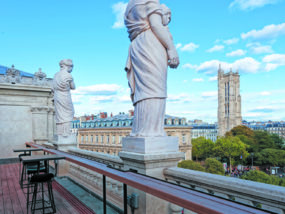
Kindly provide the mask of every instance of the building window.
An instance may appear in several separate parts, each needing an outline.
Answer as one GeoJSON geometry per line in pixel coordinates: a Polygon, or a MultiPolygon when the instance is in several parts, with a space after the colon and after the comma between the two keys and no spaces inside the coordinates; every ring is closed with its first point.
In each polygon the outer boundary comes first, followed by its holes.
{"type": "Polygon", "coordinates": [[[103,135],[101,135],[101,141],[103,144],[103,135]]]}
{"type": "Polygon", "coordinates": [[[98,135],[96,135],[96,143],[98,143],[98,135]]]}
{"type": "Polygon", "coordinates": [[[84,136],[82,134],[81,138],[81,142],[82,144],[84,140],[84,136]]]}
{"type": "Polygon", "coordinates": [[[88,141],[88,135],[86,135],[86,139],[85,139],[87,143],[88,141]]]}
{"type": "Polygon", "coordinates": [[[93,143],[93,135],[91,135],[91,143],[93,143]]]}
{"type": "Polygon", "coordinates": [[[185,143],[186,143],[186,137],[184,133],[182,136],[182,142],[185,143]]]}
{"type": "Polygon", "coordinates": [[[119,144],[123,143],[122,142],[122,136],[120,134],[119,139],[119,144]]]}
{"type": "Polygon", "coordinates": [[[107,142],[109,145],[109,135],[107,135],[107,142]]]}
{"type": "Polygon", "coordinates": [[[112,143],[115,144],[115,136],[112,136],[112,143]]]}

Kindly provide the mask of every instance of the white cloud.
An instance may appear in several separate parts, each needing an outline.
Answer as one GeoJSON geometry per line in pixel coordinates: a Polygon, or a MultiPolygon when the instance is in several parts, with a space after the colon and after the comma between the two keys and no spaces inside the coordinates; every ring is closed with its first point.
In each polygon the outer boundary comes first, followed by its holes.
{"type": "Polygon", "coordinates": [[[255,73],[259,71],[260,67],[260,62],[259,62],[254,59],[250,57],[248,57],[235,61],[232,65],[232,67],[235,71],[236,69],[239,70],[240,72],[249,73],[255,73]]]}
{"type": "Polygon", "coordinates": [[[75,112],[76,116],[87,114],[95,114],[101,111],[109,112],[113,112],[113,114],[120,112],[126,112],[133,108],[130,96],[130,90],[119,85],[115,84],[100,84],[98,85],[92,85],[88,86],[80,87],[76,90],[72,91],[72,99],[74,104],[75,112]]]}
{"type": "Polygon", "coordinates": [[[250,57],[246,57],[235,61],[232,63],[223,62],[218,60],[212,60],[204,62],[197,66],[196,71],[205,73],[210,75],[212,74],[216,74],[218,69],[219,65],[221,65],[222,69],[226,70],[230,70],[230,69],[234,70],[238,70],[239,72],[246,73],[254,73],[258,72],[261,66],[261,63],[254,59],[250,57]]]}
{"type": "Polygon", "coordinates": [[[217,81],[217,76],[212,76],[214,77],[210,77],[209,80],[209,81],[213,82],[211,81],[217,81]]]}
{"type": "Polygon", "coordinates": [[[280,66],[284,66],[285,64],[285,54],[270,54],[272,55],[268,55],[264,57],[262,61],[267,64],[266,65],[265,70],[268,71],[275,70],[276,68],[280,66]]]}
{"type": "Polygon", "coordinates": [[[285,54],[270,54],[272,55],[268,55],[263,58],[263,62],[270,63],[280,64],[281,66],[281,64],[284,65],[285,63],[285,54]]]}
{"type": "Polygon", "coordinates": [[[255,43],[249,43],[245,46],[249,47],[252,53],[257,54],[272,53],[273,51],[271,46],[269,45],[261,45],[261,44],[257,42],[255,43]]]}
{"type": "Polygon", "coordinates": [[[207,92],[202,92],[202,96],[203,98],[216,97],[218,96],[218,91],[205,91],[207,92]]]}
{"type": "Polygon", "coordinates": [[[262,96],[267,96],[271,95],[271,92],[267,91],[264,91],[259,94],[262,96]]]}
{"type": "Polygon", "coordinates": [[[124,26],[124,14],[128,3],[120,2],[117,3],[112,6],[113,12],[116,16],[116,20],[112,27],[112,28],[116,29],[123,28],[124,26]]]}
{"type": "Polygon", "coordinates": [[[274,70],[278,67],[280,66],[278,64],[268,63],[267,63],[265,67],[265,70],[269,72],[270,71],[274,70]]]}
{"type": "Polygon", "coordinates": [[[72,94],[79,95],[113,95],[118,93],[122,88],[122,87],[116,84],[97,84],[99,85],[84,86],[78,87],[76,90],[72,91],[72,94]]]}
{"type": "Polygon", "coordinates": [[[189,63],[185,64],[181,67],[184,69],[196,69],[197,67],[197,65],[193,65],[189,63]]]}
{"type": "Polygon", "coordinates": [[[204,82],[204,79],[202,78],[195,78],[191,80],[194,82],[204,82]]]}
{"type": "Polygon", "coordinates": [[[224,46],[222,45],[216,45],[211,48],[206,51],[209,52],[210,52],[210,53],[223,50],[224,48],[224,46]]]}
{"type": "Polygon", "coordinates": [[[192,100],[189,94],[184,93],[180,93],[182,94],[174,95],[172,94],[168,95],[167,102],[176,103],[188,103],[192,101],[192,100]]]}
{"type": "Polygon", "coordinates": [[[229,8],[237,8],[241,10],[253,10],[253,9],[262,7],[269,4],[275,4],[279,2],[279,0],[235,0],[230,4],[229,8]]]}
{"type": "Polygon", "coordinates": [[[227,45],[230,45],[238,43],[239,39],[237,38],[234,38],[226,40],[222,41],[227,45]]]}
{"type": "Polygon", "coordinates": [[[203,72],[207,74],[216,74],[220,63],[222,65],[220,66],[224,69],[228,69],[229,68],[229,64],[227,63],[222,62],[217,60],[210,60],[212,61],[207,61],[202,63],[198,66],[197,66],[196,70],[199,72],[203,72]]]}
{"type": "Polygon", "coordinates": [[[179,49],[182,45],[183,44],[180,43],[176,44],[176,49],[179,49]]]}
{"type": "Polygon", "coordinates": [[[246,33],[242,33],[241,36],[242,39],[256,39],[254,40],[263,39],[273,39],[279,37],[277,36],[285,35],[285,23],[282,23],[277,25],[273,24],[265,26],[263,29],[259,30],[255,30],[255,29],[250,31],[246,33]]]}
{"type": "Polygon", "coordinates": [[[235,51],[233,51],[231,52],[226,54],[226,56],[231,57],[242,56],[246,54],[246,51],[242,50],[243,49],[239,49],[235,51]]]}
{"type": "Polygon", "coordinates": [[[181,47],[181,51],[193,52],[194,51],[200,46],[196,44],[191,42],[191,43],[184,45],[183,47],[179,46],[179,43],[178,46],[181,47]]]}

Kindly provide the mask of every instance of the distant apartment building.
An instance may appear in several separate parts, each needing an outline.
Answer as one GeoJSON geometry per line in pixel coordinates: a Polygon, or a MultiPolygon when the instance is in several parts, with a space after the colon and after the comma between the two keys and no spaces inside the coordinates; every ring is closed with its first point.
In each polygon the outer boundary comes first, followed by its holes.
{"type": "Polygon", "coordinates": [[[259,122],[253,121],[251,122],[243,121],[243,125],[244,125],[252,129],[253,130],[261,130],[266,131],[272,134],[276,134],[285,139],[285,122],[283,121],[275,121],[259,122]]]}
{"type": "Polygon", "coordinates": [[[231,72],[225,73],[220,67],[218,71],[218,136],[224,136],[226,132],[239,125],[241,125],[242,121],[241,112],[241,107],[240,84],[240,76],[238,72],[234,72],[230,71],[231,72]]]}
{"type": "MultiPolygon", "coordinates": [[[[101,152],[114,155],[118,155],[122,148],[122,138],[127,136],[130,134],[133,120],[133,113],[129,111],[129,114],[121,113],[117,115],[108,117],[106,116],[102,117],[102,115],[83,117],[78,118],[72,122],[73,130],[74,133],[77,133],[77,139],[79,148],[91,151],[101,152]]],[[[180,151],[185,153],[185,159],[191,159],[192,150],[191,139],[191,126],[187,125],[186,118],[182,118],[165,115],[165,130],[168,136],[177,136],[179,140],[179,147],[180,151]]]]}
{"type": "Polygon", "coordinates": [[[218,131],[217,124],[210,124],[206,123],[201,120],[195,120],[193,121],[188,121],[188,126],[189,124],[192,128],[192,139],[195,139],[200,137],[204,137],[204,138],[212,140],[214,143],[217,139],[217,135],[218,131]]]}

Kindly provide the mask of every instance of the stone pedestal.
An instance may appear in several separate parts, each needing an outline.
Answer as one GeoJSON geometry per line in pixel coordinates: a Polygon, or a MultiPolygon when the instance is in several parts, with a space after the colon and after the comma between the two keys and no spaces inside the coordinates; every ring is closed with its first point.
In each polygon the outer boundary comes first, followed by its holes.
{"type": "MultiPolygon", "coordinates": [[[[172,167],[177,166],[178,161],[184,157],[184,153],[179,152],[179,145],[177,137],[127,137],[122,139],[122,151],[118,154],[124,163],[124,170],[134,170],[139,173],[164,180],[163,170],[168,167],[172,167]]],[[[135,193],[139,194],[139,208],[134,212],[143,214],[144,213],[158,213],[165,214],[169,213],[169,203],[146,193],[130,187],[128,187],[128,194],[135,193]]]]}
{"type": "Polygon", "coordinates": [[[64,151],[68,151],[69,148],[73,147],[77,147],[76,136],[75,134],[72,134],[67,136],[58,135],[57,137],[57,141],[56,139],[53,143],[56,147],[59,150],[64,151]]]}

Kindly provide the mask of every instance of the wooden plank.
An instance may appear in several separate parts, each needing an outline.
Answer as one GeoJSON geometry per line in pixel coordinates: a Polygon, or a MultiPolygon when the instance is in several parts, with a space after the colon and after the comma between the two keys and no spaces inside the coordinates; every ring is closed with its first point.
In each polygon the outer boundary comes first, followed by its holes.
{"type": "Polygon", "coordinates": [[[8,184],[9,192],[13,208],[14,213],[19,213],[19,214],[23,213],[22,208],[20,204],[19,198],[14,186],[15,180],[15,176],[16,176],[13,172],[13,165],[11,164],[8,169],[7,176],[8,180],[8,184]]]}
{"type": "MultiPolygon", "coordinates": [[[[0,165],[0,214],[27,214],[26,209],[26,196],[20,186],[19,181],[19,163],[15,163],[17,164],[12,164],[0,165]]],[[[55,200],[56,210],[58,214],[92,214],[85,205],[78,201],[78,199],[73,196],[66,193],[64,188],[62,188],[57,182],[58,188],[53,189],[53,192],[55,200]]],[[[39,200],[41,197],[41,193],[38,196],[39,200]]],[[[48,197],[47,193],[45,193],[45,197],[48,197]]]]}
{"type": "Polygon", "coordinates": [[[4,208],[4,201],[3,197],[4,199],[3,193],[3,189],[2,180],[3,180],[2,178],[4,175],[5,174],[4,169],[4,165],[0,165],[0,213],[5,213],[4,208]]]}
{"type": "Polygon", "coordinates": [[[26,197],[23,191],[20,186],[19,181],[19,165],[20,163],[16,164],[13,164],[12,169],[13,173],[14,171],[13,182],[14,186],[19,202],[19,206],[20,204],[23,213],[25,214],[27,213],[26,210],[26,197]]]}
{"type": "Polygon", "coordinates": [[[3,196],[4,204],[3,202],[4,208],[4,212],[5,214],[9,214],[14,213],[13,210],[12,202],[11,199],[9,189],[7,175],[9,167],[9,165],[4,165],[4,171],[2,179],[3,179],[2,185],[3,189],[3,196]]]}

